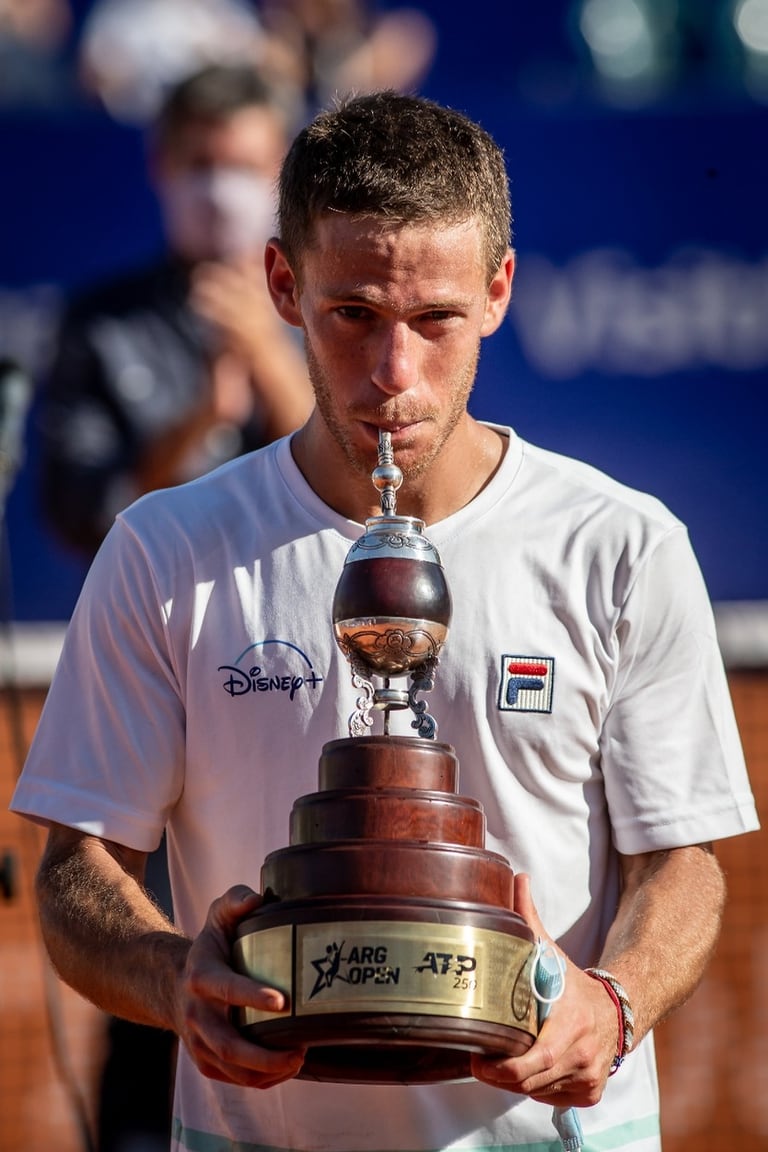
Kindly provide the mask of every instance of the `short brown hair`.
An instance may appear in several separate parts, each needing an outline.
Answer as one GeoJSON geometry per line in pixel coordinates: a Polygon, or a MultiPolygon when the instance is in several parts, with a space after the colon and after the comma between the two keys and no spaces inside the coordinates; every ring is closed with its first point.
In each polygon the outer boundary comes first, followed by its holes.
{"type": "Polygon", "coordinates": [[[245,108],[260,107],[280,111],[275,93],[259,71],[247,64],[210,64],[182,80],[168,92],[152,128],[156,146],[162,150],[172,148],[177,137],[189,124],[198,121],[219,121],[228,119],[245,108]]]}
{"type": "Polygon", "coordinates": [[[320,113],[295,139],[283,163],[280,181],[279,210],[281,240],[296,274],[300,274],[300,256],[312,243],[314,222],[324,213],[334,211],[356,216],[375,216],[397,223],[455,223],[476,217],[483,227],[489,279],[496,273],[511,240],[511,210],[508,180],[502,151],[488,133],[465,115],[423,98],[384,91],[343,100],[336,108],[320,113]]]}

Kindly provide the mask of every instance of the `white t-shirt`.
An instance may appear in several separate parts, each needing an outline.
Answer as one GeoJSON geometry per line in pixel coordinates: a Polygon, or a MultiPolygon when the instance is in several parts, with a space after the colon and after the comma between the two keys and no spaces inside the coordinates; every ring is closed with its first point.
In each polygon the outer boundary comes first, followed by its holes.
{"type": "MultiPolygon", "coordinates": [[[[505,854],[516,871],[528,871],[543,922],[579,966],[595,963],[617,903],[619,852],[630,854],[722,838],[758,827],[705,589],[684,528],[657,500],[622,487],[590,467],[528,445],[506,428],[510,445],[496,476],[468,506],[426,530],[442,558],[454,605],[451,626],[428,705],[439,724],[438,739],[454,746],[461,766],[461,792],[482,801],[488,821],[487,848],[505,854]]],[[[317,788],[317,762],[324,742],[344,736],[356,699],[348,666],[332,638],[332,596],[348,550],[363,529],[325,506],[300,476],[286,439],[182,487],[146,496],[121,515],[91,568],[13,805],[19,812],[68,824],[141,850],[154,849],[166,824],[176,919],[191,936],[201,930],[210,902],[235,882],[257,887],[264,855],[288,843],[288,818],[294,799],[317,788]]],[[[201,1078],[182,1050],[176,1091],[174,1147],[199,1150],[272,1149],[338,1152],[558,1148],[550,1107],[475,1082],[414,1087],[318,1084],[296,1080],[262,1093],[201,1078]]],[[[658,1149],[658,1105],[652,1040],[648,1037],[609,1081],[602,1103],[580,1114],[586,1135],[599,1134],[599,1148],[658,1149]]],[[[393,732],[412,733],[405,713],[393,716],[393,732]]]]}

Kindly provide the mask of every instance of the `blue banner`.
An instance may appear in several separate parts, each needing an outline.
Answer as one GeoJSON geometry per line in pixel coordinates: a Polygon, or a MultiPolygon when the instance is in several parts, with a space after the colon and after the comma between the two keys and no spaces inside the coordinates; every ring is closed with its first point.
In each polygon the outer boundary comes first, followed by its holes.
{"type": "MultiPolygon", "coordinates": [[[[572,11],[579,5],[552,4],[547,15],[517,15],[518,5],[500,5],[470,27],[465,4],[421,4],[438,31],[437,56],[421,91],[478,119],[505,148],[512,188],[518,268],[513,304],[502,330],[484,344],[472,408],[479,417],[513,424],[523,437],[587,461],[663,499],[688,525],[714,600],[768,600],[768,476],[766,436],[768,370],[767,101],[745,90],[683,87],[624,108],[587,87],[573,49],[572,11]]],[[[160,219],[146,179],[141,131],[114,121],[94,106],[75,103],[57,110],[0,110],[0,354],[20,360],[38,380],[43,378],[61,304],[68,294],[151,256],[161,248],[160,219]]],[[[36,493],[37,452],[32,411],[26,457],[8,502],[7,517],[16,619],[64,620],[71,611],[83,573],[82,564],[59,547],[41,522],[36,493]]]]}

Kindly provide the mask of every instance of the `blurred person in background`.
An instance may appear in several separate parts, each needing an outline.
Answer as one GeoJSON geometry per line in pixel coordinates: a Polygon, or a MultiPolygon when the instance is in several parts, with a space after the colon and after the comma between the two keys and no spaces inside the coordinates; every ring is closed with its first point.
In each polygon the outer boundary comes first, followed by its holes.
{"type": "Polygon", "coordinates": [[[0,107],[53,107],[73,97],[76,90],[66,56],[66,49],[72,25],[72,13],[68,0],[0,0],[0,107]]]}
{"type": "Polygon", "coordinates": [[[428,73],[436,52],[436,30],[428,15],[417,8],[397,8],[379,13],[365,0],[259,0],[258,11],[270,48],[271,59],[280,65],[288,79],[301,89],[310,108],[324,105],[337,93],[365,93],[386,88],[404,92],[417,86],[428,73]]]}
{"type": "Polygon", "coordinates": [[[143,492],[180,483],[297,428],[311,409],[311,395],[303,355],[289,328],[276,316],[267,292],[262,253],[274,224],[273,185],[286,144],[287,124],[260,75],[247,65],[213,65],[187,79],[170,93],[152,133],[151,166],[166,225],[168,249],[157,263],[98,286],[71,304],[64,315],[53,365],[41,396],[42,492],[44,514],[59,538],[90,560],[118,512],[143,492]]]}
{"type": "MultiPolygon", "coordinates": [[[[52,370],[43,390],[40,410],[42,494],[46,518],[57,536],[89,562],[116,514],[137,495],[155,488],[172,486],[293,430],[308,416],[312,399],[303,355],[289,328],[277,317],[268,294],[263,263],[263,245],[274,229],[273,185],[287,142],[287,122],[261,77],[248,65],[213,65],[191,76],[170,92],[151,135],[151,166],[166,224],[168,250],[155,265],[99,286],[71,305],[63,321],[52,370]]],[[[110,1020],[107,1052],[100,1085],[98,1152],[150,1152],[168,1147],[174,1046],[172,1034],[115,1019],[110,1020]]],[[[150,858],[146,882],[159,904],[171,912],[164,843],[150,858]]]]}
{"type": "Polygon", "coordinates": [[[406,92],[419,84],[429,69],[435,54],[436,32],[430,17],[416,8],[397,8],[379,13],[369,0],[96,0],[84,25],[80,43],[81,83],[116,119],[141,123],[155,115],[168,88],[211,62],[247,62],[259,68],[281,100],[288,115],[297,122],[311,114],[337,92],[369,92],[384,87],[406,92]]]}
{"type": "Polygon", "coordinates": [[[194,73],[211,64],[247,63],[264,68],[264,39],[259,19],[248,0],[95,0],[82,28],[79,49],[81,82],[86,91],[98,98],[115,119],[143,124],[156,116],[169,90],[194,73]]]}

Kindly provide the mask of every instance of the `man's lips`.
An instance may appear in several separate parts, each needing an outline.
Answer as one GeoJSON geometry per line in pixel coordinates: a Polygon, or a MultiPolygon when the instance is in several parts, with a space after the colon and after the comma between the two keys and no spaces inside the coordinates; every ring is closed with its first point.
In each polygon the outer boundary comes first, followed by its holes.
{"type": "Polygon", "coordinates": [[[374,436],[378,440],[379,431],[389,432],[393,441],[407,437],[415,432],[422,422],[421,418],[416,418],[406,421],[391,422],[384,420],[377,421],[361,420],[359,422],[369,435],[374,436]]]}

